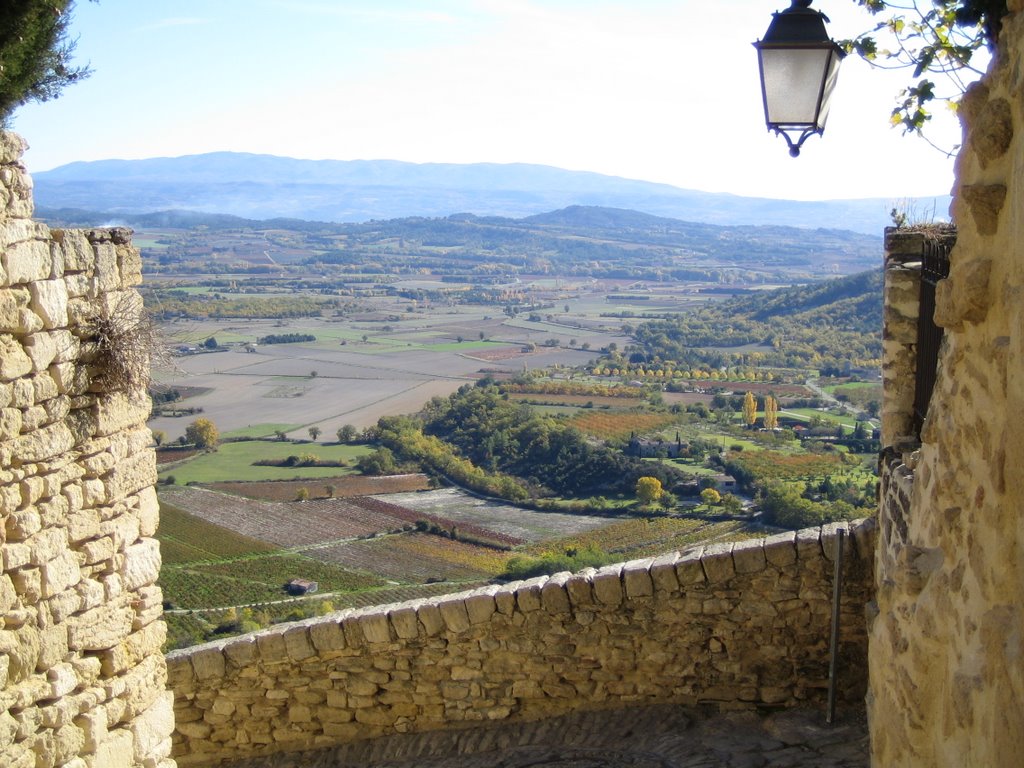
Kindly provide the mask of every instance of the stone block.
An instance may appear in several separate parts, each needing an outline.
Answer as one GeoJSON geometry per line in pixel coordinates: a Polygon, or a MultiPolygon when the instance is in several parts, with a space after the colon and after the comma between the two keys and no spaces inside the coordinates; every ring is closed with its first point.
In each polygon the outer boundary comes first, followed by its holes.
{"type": "Polygon", "coordinates": [[[68,295],[66,283],[62,280],[42,280],[29,285],[31,297],[30,307],[35,314],[41,318],[46,329],[64,328],[68,323],[68,295]]]}
{"type": "Polygon", "coordinates": [[[820,558],[822,553],[820,541],[820,529],[816,527],[799,530],[796,533],[796,545],[798,560],[803,561],[816,560],[820,558]]]}
{"type": "Polygon", "coordinates": [[[34,239],[10,244],[0,254],[0,259],[7,276],[7,284],[12,285],[38,282],[48,279],[52,270],[52,260],[49,245],[43,241],[34,239]]]}
{"type": "Polygon", "coordinates": [[[310,624],[309,631],[310,641],[320,654],[343,650],[347,647],[344,633],[339,623],[348,615],[344,614],[322,618],[310,624]]]}
{"type": "Polygon", "coordinates": [[[65,272],[91,272],[95,261],[92,248],[84,234],[81,230],[55,230],[51,230],[51,240],[61,249],[64,263],[65,272]]]}
{"type": "Polygon", "coordinates": [[[32,372],[32,361],[19,341],[9,334],[0,334],[0,380],[11,381],[32,372]]]}
{"type": "Polygon", "coordinates": [[[679,591],[680,586],[676,571],[676,565],[680,557],[679,552],[671,552],[655,558],[651,564],[650,575],[656,592],[675,593],[679,591]]]}
{"type": "Polygon", "coordinates": [[[156,539],[145,539],[126,548],[122,565],[120,570],[123,580],[124,589],[131,591],[153,584],[158,579],[161,562],[159,543],[156,539]]]}
{"type": "Polygon", "coordinates": [[[94,765],[98,768],[135,768],[135,742],[132,733],[123,729],[115,729],[107,732],[102,742],[96,750],[94,765]]]}
{"type": "Polygon", "coordinates": [[[654,592],[654,585],[649,570],[654,559],[646,559],[644,560],[627,562],[623,567],[622,573],[626,596],[630,599],[653,596],[654,592]]]}
{"type": "Polygon", "coordinates": [[[390,629],[386,613],[382,611],[375,611],[358,616],[356,619],[363,636],[368,643],[386,643],[391,641],[390,629]]]}
{"type": "Polygon", "coordinates": [[[767,537],[762,544],[767,562],[779,569],[793,564],[797,561],[796,540],[796,532],[786,532],[767,537]]]}
{"type": "Polygon", "coordinates": [[[137,763],[142,763],[156,754],[165,740],[169,738],[174,729],[173,692],[165,691],[160,693],[151,706],[135,717],[130,726],[131,733],[133,738],[133,754],[137,763]]]}
{"type": "Polygon", "coordinates": [[[417,618],[415,606],[410,605],[406,605],[388,611],[387,615],[395,634],[398,639],[411,639],[417,637],[419,633],[419,624],[417,618]]]}
{"type": "Polygon", "coordinates": [[[288,658],[297,662],[316,656],[316,651],[310,640],[308,627],[304,622],[284,629],[282,634],[288,658]]]}
{"type": "Polygon", "coordinates": [[[517,606],[521,612],[527,613],[541,609],[541,592],[543,585],[547,580],[548,576],[544,576],[522,582],[516,590],[516,598],[517,606]]]}
{"type": "Polygon", "coordinates": [[[439,601],[438,608],[445,625],[450,632],[459,633],[469,629],[470,623],[466,606],[462,598],[458,597],[450,597],[439,601]]]}
{"type": "Polygon", "coordinates": [[[55,423],[44,427],[32,433],[21,435],[14,443],[15,454],[25,463],[42,461],[69,451],[74,446],[74,439],[72,434],[65,423],[55,423]]]}
{"type": "Polygon", "coordinates": [[[255,635],[260,657],[264,664],[269,664],[287,662],[287,649],[280,629],[274,629],[272,630],[258,633],[255,635]]]}
{"type": "Polygon", "coordinates": [[[45,563],[41,568],[41,593],[44,598],[52,597],[78,584],[81,579],[81,572],[77,558],[73,552],[67,550],[60,555],[45,563]]]}
{"type": "Polygon", "coordinates": [[[72,617],[67,621],[69,649],[75,651],[101,651],[114,647],[130,634],[135,612],[128,605],[113,605],[103,604],[72,617]]]}
{"type": "Polygon", "coordinates": [[[712,584],[725,582],[733,578],[735,574],[735,568],[732,557],[733,543],[720,543],[708,546],[704,550],[701,561],[708,583],[712,584]]]}
{"type": "Polygon", "coordinates": [[[417,617],[427,636],[432,636],[440,634],[443,630],[445,624],[440,612],[439,608],[436,602],[427,602],[417,608],[417,617]]]}
{"type": "Polygon", "coordinates": [[[732,551],[733,561],[736,573],[741,574],[750,574],[759,572],[765,569],[767,562],[762,542],[758,540],[736,542],[732,551]]]}
{"type": "Polygon", "coordinates": [[[495,600],[493,594],[497,588],[488,588],[486,589],[477,591],[467,596],[464,601],[467,614],[470,624],[479,624],[486,623],[497,610],[495,600]]]}
{"type": "Polygon", "coordinates": [[[561,572],[551,576],[544,584],[541,589],[541,603],[544,610],[549,613],[567,613],[571,611],[570,601],[566,585],[573,575],[569,572],[561,572]]]}
{"type": "Polygon", "coordinates": [[[621,576],[622,564],[605,566],[597,570],[593,577],[593,587],[594,595],[598,603],[608,606],[617,606],[623,601],[623,594],[621,576]]]}
{"type": "Polygon", "coordinates": [[[67,627],[61,623],[40,631],[40,653],[37,663],[37,669],[41,671],[55,667],[68,656],[68,650],[67,627]]]}

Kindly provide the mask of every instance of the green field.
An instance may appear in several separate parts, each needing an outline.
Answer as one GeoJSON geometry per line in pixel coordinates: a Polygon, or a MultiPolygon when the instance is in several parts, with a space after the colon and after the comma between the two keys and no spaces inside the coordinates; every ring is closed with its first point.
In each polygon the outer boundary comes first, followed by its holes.
{"type": "Polygon", "coordinates": [[[366,446],[268,441],[246,441],[230,443],[222,443],[214,452],[202,454],[186,462],[160,473],[161,480],[172,474],[178,484],[241,481],[326,478],[355,473],[350,467],[322,466],[288,467],[258,466],[253,463],[260,460],[284,460],[291,456],[314,455],[323,461],[343,461],[351,465],[361,456],[371,451],[366,446]]]}

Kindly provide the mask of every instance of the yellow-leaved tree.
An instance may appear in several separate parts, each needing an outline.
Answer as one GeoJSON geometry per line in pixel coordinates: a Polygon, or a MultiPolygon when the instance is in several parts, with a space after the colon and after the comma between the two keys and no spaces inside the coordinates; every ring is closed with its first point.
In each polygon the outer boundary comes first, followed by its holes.
{"type": "Polygon", "coordinates": [[[766,429],[776,429],[778,426],[778,402],[773,396],[769,395],[765,397],[765,409],[764,423],[766,429]]]}
{"type": "Polygon", "coordinates": [[[658,478],[646,476],[638,479],[636,485],[636,495],[639,502],[645,505],[651,504],[656,502],[661,498],[664,493],[661,482],[658,478]]]}
{"type": "Polygon", "coordinates": [[[219,431],[214,423],[210,420],[206,418],[199,418],[194,421],[186,428],[185,435],[187,441],[194,444],[198,448],[212,448],[216,446],[219,440],[219,431]]]}
{"type": "Polygon", "coordinates": [[[743,401],[742,410],[743,421],[746,426],[752,427],[756,420],[757,407],[755,397],[751,391],[747,391],[743,401]]]}

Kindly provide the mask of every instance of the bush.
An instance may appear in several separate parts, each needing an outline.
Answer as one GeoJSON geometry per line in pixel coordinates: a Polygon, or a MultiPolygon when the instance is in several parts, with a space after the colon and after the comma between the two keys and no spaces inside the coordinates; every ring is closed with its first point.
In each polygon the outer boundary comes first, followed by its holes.
{"type": "Polygon", "coordinates": [[[502,577],[511,580],[525,579],[567,571],[575,572],[588,567],[599,567],[615,560],[615,556],[604,551],[595,545],[590,545],[581,551],[573,548],[565,549],[562,553],[548,552],[536,557],[526,555],[513,557],[508,561],[502,577]]]}

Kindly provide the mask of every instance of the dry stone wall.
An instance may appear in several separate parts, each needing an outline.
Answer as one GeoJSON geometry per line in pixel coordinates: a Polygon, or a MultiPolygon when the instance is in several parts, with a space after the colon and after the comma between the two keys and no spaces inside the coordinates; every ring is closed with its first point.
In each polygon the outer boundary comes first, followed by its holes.
{"type": "Polygon", "coordinates": [[[209,766],[279,756],[268,764],[300,767],[337,745],[390,734],[467,727],[486,721],[529,721],[581,710],[670,702],[723,709],[795,706],[823,700],[827,687],[832,585],[838,531],[847,532],[838,689],[841,701],[859,706],[866,688],[866,634],[863,608],[870,596],[875,524],[872,519],[851,525],[837,524],[743,543],[714,545],[689,552],[425,600],[360,611],[348,611],[169,654],[169,681],[175,693],[175,755],[180,766],[209,766]]]}
{"type": "MultiPolygon", "coordinates": [[[[1009,0],[997,51],[987,76],[968,91],[963,103],[964,146],[958,158],[953,213],[958,232],[949,277],[937,286],[935,320],[945,331],[936,384],[917,451],[896,443],[903,427],[897,422],[889,429],[877,561],[877,616],[871,625],[869,713],[873,762],[881,766],[1019,766],[1024,752],[1024,555],[1024,429],[1020,423],[1024,396],[1024,0],[1009,0]]],[[[896,412],[901,391],[914,384],[898,375],[886,384],[896,412]]]]}
{"type": "Polygon", "coordinates": [[[32,220],[31,180],[19,162],[25,146],[17,135],[0,132],[0,555],[0,764],[6,768],[171,767],[172,694],[165,690],[166,664],[160,650],[165,633],[160,590],[155,584],[161,560],[154,534],[157,523],[155,459],[146,420],[149,402],[141,386],[115,390],[105,383],[94,340],[95,318],[117,313],[127,323],[142,305],[132,286],[140,281],[140,261],[127,230],[53,231],[32,220]]]}

